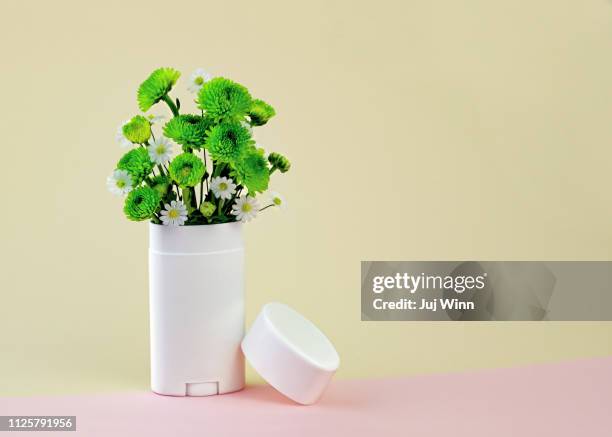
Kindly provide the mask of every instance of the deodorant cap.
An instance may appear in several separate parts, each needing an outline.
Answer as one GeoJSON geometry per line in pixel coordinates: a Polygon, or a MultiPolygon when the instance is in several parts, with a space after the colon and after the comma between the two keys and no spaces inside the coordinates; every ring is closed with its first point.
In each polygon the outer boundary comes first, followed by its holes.
{"type": "Polygon", "coordinates": [[[244,354],[252,366],[268,383],[285,396],[300,404],[309,405],[315,403],[322,395],[339,365],[339,357],[333,345],[328,339],[313,323],[285,304],[277,303],[267,303],[262,309],[241,344],[244,354]]]}

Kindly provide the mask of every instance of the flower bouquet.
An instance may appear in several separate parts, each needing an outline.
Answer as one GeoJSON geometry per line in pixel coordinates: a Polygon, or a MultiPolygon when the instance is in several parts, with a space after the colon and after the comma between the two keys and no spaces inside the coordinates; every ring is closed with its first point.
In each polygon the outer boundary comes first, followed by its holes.
{"type": "Polygon", "coordinates": [[[171,68],[161,68],[154,71],[140,86],[137,93],[139,107],[142,112],[121,125],[116,136],[121,145],[131,148],[120,160],[106,184],[113,193],[126,196],[123,210],[128,219],[136,221],[149,220],[149,282],[151,345],[151,382],[153,391],[160,394],[178,396],[203,396],[240,390],[244,385],[244,360],[240,347],[244,332],[244,247],[241,226],[267,208],[285,206],[281,195],[267,192],[271,173],[288,171],[291,163],[279,153],[267,154],[253,141],[253,129],[266,124],[276,112],[267,102],[253,98],[244,86],[223,77],[212,78],[199,69],[190,77],[189,90],[196,94],[197,113],[181,113],[181,102],[169,95],[181,73],[171,68]],[[150,108],[160,102],[167,105],[172,115],[165,124],[160,116],[148,114],[150,108]],[[162,132],[153,132],[159,126],[162,132]]]}
{"type": "Polygon", "coordinates": [[[124,212],[127,218],[134,221],[150,220],[154,223],[172,226],[216,224],[238,221],[247,222],[267,208],[284,206],[284,199],[276,193],[269,192],[261,196],[268,188],[270,176],[277,170],[283,173],[289,171],[290,165],[288,159],[277,153],[266,154],[253,140],[253,129],[266,124],[275,114],[274,108],[262,100],[252,98],[246,87],[223,77],[212,78],[200,69],[196,70],[190,78],[189,90],[196,94],[197,113],[181,114],[181,101],[169,96],[181,73],[171,68],[156,69],[140,86],[137,95],[139,108],[144,113],[135,116],[121,125],[117,133],[117,140],[122,146],[131,148],[118,162],[112,175],[107,178],[107,186],[112,193],[125,196],[124,212]],[[153,128],[162,125],[164,118],[146,113],[158,102],[165,102],[172,115],[156,136],[153,128]],[[181,151],[173,157],[176,144],[180,145],[181,151]]]}

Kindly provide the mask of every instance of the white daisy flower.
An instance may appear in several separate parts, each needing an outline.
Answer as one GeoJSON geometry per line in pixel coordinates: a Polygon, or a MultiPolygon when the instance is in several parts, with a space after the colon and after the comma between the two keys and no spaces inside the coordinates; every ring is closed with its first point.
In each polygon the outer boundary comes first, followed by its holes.
{"type": "Polygon", "coordinates": [[[132,179],[129,173],[125,170],[115,170],[112,175],[107,178],[107,187],[112,194],[119,195],[125,195],[131,191],[133,187],[132,179]]]}
{"type": "Polygon", "coordinates": [[[151,161],[157,164],[163,164],[169,161],[171,157],[173,144],[168,138],[161,136],[151,141],[151,144],[147,148],[151,161]]]}
{"type": "Polygon", "coordinates": [[[269,201],[271,206],[279,207],[280,209],[285,210],[287,206],[284,196],[276,192],[270,191],[267,193],[267,197],[269,201]]]}
{"type": "Polygon", "coordinates": [[[232,207],[231,213],[237,217],[237,219],[245,223],[251,220],[256,217],[259,209],[259,205],[258,201],[254,197],[248,196],[242,196],[238,198],[232,207]]]}
{"type": "Polygon", "coordinates": [[[211,189],[216,197],[220,199],[231,199],[232,195],[236,192],[236,185],[231,178],[223,177],[214,177],[211,181],[211,189]]]}
{"type": "Polygon", "coordinates": [[[160,123],[165,120],[166,117],[162,115],[149,114],[145,114],[145,118],[152,124],[160,123]]]}
{"type": "Polygon", "coordinates": [[[161,211],[161,215],[160,217],[163,225],[172,226],[183,226],[187,219],[187,209],[184,203],[181,201],[172,200],[169,204],[165,204],[165,209],[161,211]]]}
{"type": "Polygon", "coordinates": [[[123,132],[123,128],[126,124],[130,122],[130,120],[125,120],[118,128],[116,134],[116,140],[121,147],[126,148],[127,148],[132,146],[132,142],[128,139],[125,136],[123,132]]]}
{"type": "Polygon", "coordinates": [[[190,77],[189,81],[188,90],[193,93],[197,94],[204,83],[212,79],[211,75],[200,68],[199,68],[194,71],[190,77]]]}

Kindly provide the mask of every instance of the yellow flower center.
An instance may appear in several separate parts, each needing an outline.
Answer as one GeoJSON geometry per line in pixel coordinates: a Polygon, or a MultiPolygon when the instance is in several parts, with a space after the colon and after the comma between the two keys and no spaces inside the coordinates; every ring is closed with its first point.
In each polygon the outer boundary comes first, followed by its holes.
{"type": "Polygon", "coordinates": [[[126,184],[127,183],[123,180],[117,180],[116,182],[116,186],[119,188],[124,188],[126,184]]]}
{"type": "Polygon", "coordinates": [[[247,203],[244,203],[242,206],[242,212],[244,212],[246,213],[251,211],[252,209],[252,208],[251,204],[247,203]]]}
{"type": "Polygon", "coordinates": [[[219,185],[219,190],[224,191],[228,189],[228,187],[227,183],[221,182],[219,185]]]}
{"type": "Polygon", "coordinates": [[[168,213],[168,217],[174,219],[175,219],[179,217],[179,213],[178,210],[175,209],[171,209],[168,213]]]}
{"type": "Polygon", "coordinates": [[[185,178],[189,176],[190,175],[192,170],[191,166],[184,166],[180,171],[181,176],[185,178]]]}
{"type": "Polygon", "coordinates": [[[161,155],[161,154],[165,153],[166,149],[165,151],[165,146],[163,145],[158,145],[156,149],[156,152],[161,155]]]}
{"type": "Polygon", "coordinates": [[[194,81],[196,85],[202,85],[204,83],[204,79],[201,77],[196,77],[194,81]]]}
{"type": "Polygon", "coordinates": [[[273,202],[276,206],[280,206],[282,202],[282,201],[279,197],[275,197],[273,198],[273,202]]]}

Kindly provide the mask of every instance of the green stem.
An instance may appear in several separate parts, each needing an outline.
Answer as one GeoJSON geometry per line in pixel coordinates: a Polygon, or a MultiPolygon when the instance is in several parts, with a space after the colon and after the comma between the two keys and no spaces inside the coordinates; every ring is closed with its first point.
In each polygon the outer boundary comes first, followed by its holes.
{"type": "Polygon", "coordinates": [[[270,205],[269,205],[265,207],[260,209],[259,212],[261,212],[271,207],[275,206],[276,205],[272,204],[270,205]]]}
{"type": "Polygon", "coordinates": [[[218,204],[217,211],[217,217],[222,218],[226,217],[225,213],[223,211],[223,207],[225,199],[220,199],[218,204]]]}
{"type": "Polygon", "coordinates": [[[203,151],[203,159],[205,171],[201,181],[200,184],[200,207],[204,200],[203,193],[204,180],[206,180],[207,190],[208,192],[208,181],[207,174],[208,170],[207,167],[206,152],[204,148],[203,151]]]}
{"type": "Polygon", "coordinates": [[[213,177],[216,177],[220,175],[227,165],[228,164],[223,163],[219,163],[214,169],[213,173],[213,177]]]}
{"type": "Polygon", "coordinates": [[[198,209],[195,191],[195,189],[194,187],[190,187],[189,189],[190,195],[190,205],[193,210],[197,210],[198,209]]]}
{"type": "Polygon", "coordinates": [[[235,192],[233,196],[230,200],[227,205],[227,214],[229,214],[236,199],[240,194],[243,188],[244,187],[239,186],[238,190],[235,192]]]}
{"type": "Polygon", "coordinates": [[[162,98],[163,101],[168,105],[174,116],[178,116],[180,114],[176,105],[168,95],[169,94],[165,94],[162,98]]]}

